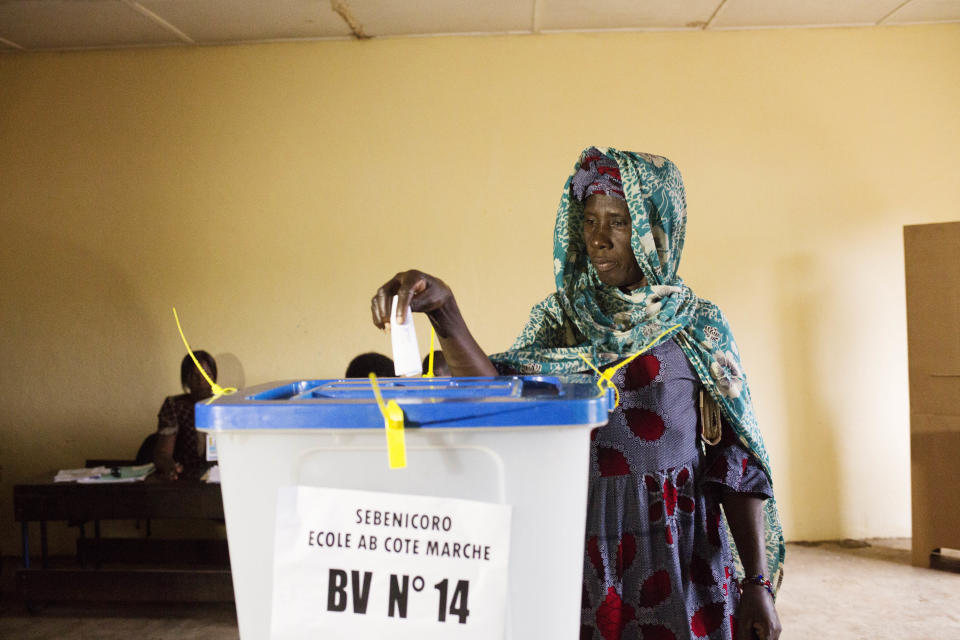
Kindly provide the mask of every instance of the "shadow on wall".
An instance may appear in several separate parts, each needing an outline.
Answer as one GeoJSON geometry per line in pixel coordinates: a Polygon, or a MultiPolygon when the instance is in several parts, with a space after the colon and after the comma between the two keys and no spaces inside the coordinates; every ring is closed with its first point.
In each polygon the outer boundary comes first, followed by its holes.
{"type": "Polygon", "coordinates": [[[786,492],[796,524],[791,528],[804,530],[803,522],[834,520],[823,528],[842,530],[843,520],[839,490],[843,485],[836,436],[837,425],[824,398],[821,371],[831,364],[824,359],[825,336],[818,335],[818,330],[827,324],[817,315],[830,312],[818,303],[819,296],[828,288],[828,280],[811,255],[797,254],[779,261],[777,265],[777,282],[790,284],[777,287],[783,350],[780,357],[783,368],[783,379],[786,389],[787,440],[789,461],[786,480],[778,483],[779,490],[786,492]]]}
{"type": "Polygon", "coordinates": [[[237,389],[243,389],[246,385],[245,374],[242,363],[236,355],[232,353],[218,353],[213,356],[217,364],[218,384],[223,387],[233,387],[237,389]]]}

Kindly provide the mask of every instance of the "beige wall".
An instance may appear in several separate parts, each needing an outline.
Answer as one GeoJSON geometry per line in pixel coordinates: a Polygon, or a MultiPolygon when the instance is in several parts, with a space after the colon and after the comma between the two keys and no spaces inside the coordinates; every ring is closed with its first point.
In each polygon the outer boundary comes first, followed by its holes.
{"type": "Polygon", "coordinates": [[[481,344],[491,351],[507,347],[533,304],[551,290],[551,231],[560,189],[580,148],[593,143],[668,154],[685,172],[690,214],[683,275],[698,293],[723,305],[737,332],[772,458],[788,539],[909,535],[908,414],[901,225],[960,218],[960,26],[905,28],[407,39],[211,48],[0,56],[0,178],[2,314],[0,408],[2,549],[16,551],[11,485],[44,470],[80,465],[86,456],[130,456],[153,427],[162,397],[178,391],[179,341],[169,308],[176,304],[192,344],[219,354],[226,384],[249,384],[290,377],[340,375],[351,356],[366,349],[388,351],[388,341],[368,323],[368,297],[397,269],[420,265],[452,284],[481,344]]]}

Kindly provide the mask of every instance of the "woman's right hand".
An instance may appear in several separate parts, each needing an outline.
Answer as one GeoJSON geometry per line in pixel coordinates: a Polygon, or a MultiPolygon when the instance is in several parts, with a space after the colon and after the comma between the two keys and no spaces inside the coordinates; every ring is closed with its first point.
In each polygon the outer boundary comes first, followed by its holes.
{"type": "Polygon", "coordinates": [[[440,279],[417,270],[409,270],[398,273],[379,288],[371,301],[372,322],[379,328],[383,329],[394,320],[390,315],[393,295],[398,296],[397,314],[397,322],[401,323],[406,319],[405,314],[408,303],[412,311],[426,313],[431,316],[431,320],[438,329],[442,317],[446,315],[443,311],[454,311],[456,307],[451,289],[440,279]]]}
{"type": "Polygon", "coordinates": [[[170,480],[176,480],[183,468],[181,464],[177,463],[172,457],[166,456],[158,457],[155,463],[155,467],[157,472],[162,478],[170,480]]]}
{"type": "Polygon", "coordinates": [[[398,273],[379,288],[371,301],[372,323],[384,330],[392,321],[404,323],[407,305],[414,312],[426,313],[437,334],[448,366],[454,376],[496,376],[496,370],[470,332],[461,314],[451,289],[440,279],[417,270],[409,270],[398,273]],[[398,296],[397,317],[394,321],[390,316],[393,295],[398,296]]]}

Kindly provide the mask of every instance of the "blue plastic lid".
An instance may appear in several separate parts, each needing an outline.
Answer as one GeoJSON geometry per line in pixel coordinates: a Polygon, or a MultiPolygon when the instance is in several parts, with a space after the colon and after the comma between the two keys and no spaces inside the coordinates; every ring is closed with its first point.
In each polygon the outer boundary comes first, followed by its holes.
{"type": "MultiPolygon", "coordinates": [[[[406,428],[519,427],[558,425],[593,425],[605,423],[613,404],[612,392],[599,396],[596,384],[562,381],[555,377],[524,376],[519,377],[447,378],[380,378],[378,382],[383,398],[396,400],[404,412],[406,428]]],[[[220,397],[210,404],[202,402],[195,405],[196,427],[206,431],[300,429],[358,429],[383,428],[383,419],[369,381],[362,379],[334,379],[330,380],[308,380],[266,384],[242,390],[234,395],[220,397]]]]}

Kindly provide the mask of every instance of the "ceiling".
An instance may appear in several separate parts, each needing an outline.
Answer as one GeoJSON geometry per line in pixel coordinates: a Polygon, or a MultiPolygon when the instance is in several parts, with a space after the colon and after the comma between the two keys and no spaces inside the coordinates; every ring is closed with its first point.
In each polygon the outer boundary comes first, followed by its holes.
{"type": "Polygon", "coordinates": [[[0,0],[0,49],[8,52],[156,46],[188,46],[277,41],[443,35],[522,34],[576,31],[710,30],[893,25],[960,21],[960,0],[97,0],[0,0]]]}

